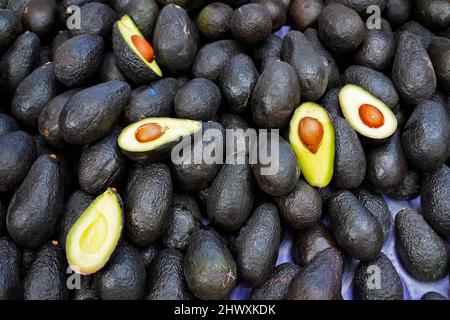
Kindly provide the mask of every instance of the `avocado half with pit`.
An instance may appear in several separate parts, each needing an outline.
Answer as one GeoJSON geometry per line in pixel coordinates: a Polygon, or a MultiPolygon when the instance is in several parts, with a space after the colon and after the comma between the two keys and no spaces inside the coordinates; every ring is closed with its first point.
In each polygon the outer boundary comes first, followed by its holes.
{"type": "Polygon", "coordinates": [[[123,227],[123,213],[121,200],[115,189],[109,188],[104,193],[97,197],[85,211],[81,215],[71,228],[66,239],[66,256],[71,269],[78,273],[86,275],[94,273],[102,268],[109,260],[120,240],[123,227]]]}
{"type": "Polygon", "coordinates": [[[388,106],[369,92],[358,86],[350,84],[348,84],[341,89],[339,95],[339,102],[345,118],[353,129],[361,135],[373,141],[383,141],[394,134],[398,125],[397,118],[388,106]]]}
{"type": "Polygon", "coordinates": [[[329,114],[324,108],[317,104],[309,102],[300,105],[295,111],[290,123],[289,136],[289,141],[297,156],[299,165],[307,182],[314,187],[324,188],[329,184],[332,178],[333,174],[335,150],[335,132],[329,114]]]}
{"type": "Polygon", "coordinates": [[[112,35],[113,51],[116,56],[116,60],[119,67],[125,75],[137,84],[144,84],[162,77],[162,72],[157,63],[152,46],[150,44],[145,38],[137,27],[132,19],[127,14],[114,23],[112,35]]]}
{"type": "Polygon", "coordinates": [[[153,117],[138,121],[126,127],[119,136],[118,140],[118,144],[123,153],[133,160],[141,162],[148,161],[158,161],[170,155],[172,148],[186,137],[190,136],[200,131],[203,124],[199,121],[184,119],[157,117],[153,117]]]}

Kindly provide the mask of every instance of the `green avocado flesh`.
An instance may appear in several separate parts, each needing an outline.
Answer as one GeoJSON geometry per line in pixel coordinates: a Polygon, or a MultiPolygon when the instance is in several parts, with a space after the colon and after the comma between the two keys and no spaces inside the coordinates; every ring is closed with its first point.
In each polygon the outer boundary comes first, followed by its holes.
{"type": "Polygon", "coordinates": [[[389,107],[369,92],[358,86],[350,84],[348,84],[341,89],[339,95],[339,102],[344,116],[352,128],[360,134],[368,138],[376,140],[380,140],[388,138],[394,134],[398,125],[397,119],[389,107]],[[362,120],[359,113],[359,109],[364,103],[375,107],[382,113],[384,120],[384,124],[377,128],[366,125],[362,120]]]}
{"type": "Polygon", "coordinates": [[[101,269],[108,261],[115,249],[120,239],[123,226],[123,218],[122,209],[119,198],[114,189],[110,188],[95,199],[87,209],[82,214],[71,228],[66,239],[66,254],[70,266],[75,272],[83,274],[91,274],[101,269]]]}
{"type": "Polygon", "coordinates": [[[305,178],[309,184],[315,187],[324,188],[329,184],[332,178],[333,174],[335,150],[335,135],[332,123],[328,113],[324,108],[317,104],[308,102],[301,105],[295,111],[290,123],[289,136],[290,143],[297,156],[298,162],[305,178]],[[301,120],[305,118],[310,118],[319,121],[323,129],[323,136],[315,153],[311,151],[302,141],[299,135],[299,128],[301,120]]]}
{"type": "Polygon", "coordinates": [[[151,62],[147,61],[136,48],[132,41],[132,36],[137,35],[144,37],[133,21],[128,15],[124,15],[121,19],[117,24],[119,32],[127,44],[138,57],[156,74],[160,77],[162,77],[162,72],[155,59],[151,62]]]}

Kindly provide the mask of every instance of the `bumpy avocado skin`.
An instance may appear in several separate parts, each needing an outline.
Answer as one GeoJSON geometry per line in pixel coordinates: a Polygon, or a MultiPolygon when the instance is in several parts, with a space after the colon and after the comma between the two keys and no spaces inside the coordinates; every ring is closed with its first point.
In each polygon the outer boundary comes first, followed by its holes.
{"type": "Polygon", "coordinates": [[[336,88],[335,89],[329,90],[323,97],[321,103],[321,105],[325,108],[332,119],[339,117],[343,118],[343,116],[340,105],[339,100],[339,94],[340,90],[336,88]]]}
{"type": "Polygon", "coordinates": [[[19,127],[16,120],[11,116],[7,114],[1,114],[0,112],[0,136],[5,134],[19,130],[19,127]]]}
{"type": "Polygon", "coordinates": [[[409,168],[407,174],[402,183],[398,188],[393,191],[389,193],[389,196],[399,200],[411,200],[417,198],[420,194],[421,183],[421,179],[420,172],[416,170],[409,168]]]}
{"type": "Polygon", "coordinates": [[[107,52],[100,67],[98,71],[98,80],[101,82],[106,82],[114,80],[123,81],[125,81],[125,77],[122,72],[119,68],[116,61],[116,57],[113,53],[109,52],[107,52]]]}
{"type": "Polygon", "coordinates": [[[433,32],[432,32],[421,24],[414,21],[410,21],[405,24],[402,27],[396,34],[396,39],[398,43],[399,34],[406,31],[411,33],[414,34],[419,37],[419,38],[426,50],[428,50],[430,44],[432,40],[435,36],[433,32]]]}
{"type": "Polygon", "coordinates": [[[218,40],[224,38],[229,34],[230,30],[231,17],[234,10],[227,4],[218,2],[214,2],[205,6],[200,12],[197,18],[197,27],[202,35],[211,40],[218,40]]]}
{"type": "Polygon", "coordinates": [[[13,43],[17,36],[19,32],[19,23],[15,14],[10,10],[1,10],[0,13],[0,53],[2,53],[9,48],[9,46],[13,43]]]}
{"type": "Polygon", "coordinates": [[[68,267],[64,252],[59,245],[54,245],[50,243],[46,243],[40,250],[37,255],[30,268],[24,281],[24,296],[25,300],[67,300],[69,297],[69,291],[67,288],[66,281],[67,267],[68,267]]]}
{"type": "Polygon", "coordinates": [[[339,246],[343,248],[351,257],[363,261],[369,261],[377,257],[381,251],[383,244],[383,233],[381,228],[376,219],[367,211],[363,205],[353,194],[348,191],[337,191],[328,201],[328,210],[331,221],[331,229],[339,246]]]}
{"type": "Polygon", "coordinates": [[[150,39],[153,32],[154,27],[160,11],[156,2],[152,0],[131,0],[129,1],[125,1],[126,4],[122,10],[115,10],[120,13],[126,14],[130,16],[140,31],[141,31],[145,38],[150,39]]]}
{"type": "Polygon", "coordinates": [[[387,0],[386,5],[385,14],[390,23],[394,25],[401,25],[405,23],[409,18],[411,11],[411,0],[387,0]]]}
{"type": "Polygon", "coordinates": [[[0,300],[9,300],[20,299],[22,295],[22,286],[20,270],[22,253],[18,245],[6,237],[2,237],[0,240],[0,300]]]}
{"type": "Polygon", "coordinates": [[[157,164],[136,166],[129,175],[127,185],[127,195],[125,199],[126,234],[136,245],[143,246],[148,246],[163,235],[168,225],[170,210],[173,198],[173,191],[172,180],[169,168],[164,164],[157,164]]]}
{"type": "Polygon", "coordinates": [[[201,299],[212,300],[226,299],[236,285],[237,273],[236,263],[228,249],[216,232],[210,229],[201,229],[191,241],[184,258],[184,274],[188,287],[192,293],[201,299]]]}
{"type": "Polygon", "coordinates": [[[295,29],[304,32],[307,28],[312,27],[316,24],[319,16],[324,6],[324,2],[321,0],[294,0],[291,4],[289,11],[289,17],[295,29]]]}
{"type": "Polygon", "coordinates": [[[103,3],[95,2],[83,4],[80,9],[81,28],[74,28],[69,30],[72,36],[83,34],[93,34],[98,35],[104,37],[109,35],[111,31],[113,25],[116,18],[116,12],[112,8],[107,5],[103,3]]]}
{"type": "Polygon", "coordinates": [[[360,262],[356,270],[353,285],[354,295],[357,300],[403,300],[403,285],[399,276],[394,266],[387,256],[386,257],[382,252],[379,257],[369,262],[360,262]],[[377,270],[381,271],[381,279],[379,288],[370,287],[371,281],[370,277],[373,274],[371,270],[377,270]]]}
{"type": "Polygon", "coordinates": [[[188,290],[183,271],[183,262],[184,258],[182,252],[176,249],[167,248],[159,252],[159,253],[149,270],[149,273],[147,289],[148,293],[146,297],[147,300],[190,300],[191,296],[188,290]]]}
{"type": "Polygon", "coordinates": [[[450,2],[443,0],[430,0],[428,1],[412,0],[414,11],[418,20],[426,26],[436,30],[442,30],[446,28],[450,25],[450,2]]]}
{"type": "Polygon", "coordinates": [[[262,73],[267,63],[268,59],[273,57],[278,58],[280,57],[282,44],[282,39],[276,35],[272,34],[267,41],[263,44],[254,48],[252,57],[254,62],[257,66],[259,71],[262,73]]]}
{"type": "Polygon", "coordinates": [[[6,217],[7,213],[8,203],[6,198],[2,196],[0,196],[0,237],[4,236],[7,232],[6,227],[6,217]]]}
{"type": "Polygon", "coordinates": [[[397,252],[404,267],[417,279],[421,281],[435,281],[443,277],[447,274],[448,260],[448,255],[444,241],[435,232],[427,223],[421,215],[412,209],[402,209],[397,215],[395,220],[396,228],[396,246],[397,252]]]}
{"type": "MultiPolygon", "coordinates": [[[[351,8],[357,12],[362,16],[365,16],[369,14],[367,10],[371,5],[375,5],[379,7],[382,12],[384,9],[386,4],[386,0],[334,0],[334,1],[334,2],[338,2],[350,8],[351,8]]],[[[325,2],[332,2],[333,0],[329,0],[325,0],[325,2]]]]}
{"type": "Polygon", "coordinates": [[[417,106],[405,125],[402,138],[405,154],[410,163],[421,170],[429,172],[436,170],[450,157],[450,118],[447,111],[445,110],[445,106],[438,102],[432,101],[424,101],[417,106]]]}
{"type": "Polygon", "coordinates": [[[233,12],[230,23],[231,33],[236,40],[246,45],[251,46],[263,43],[263,42],[269,38],[272,28],[272,22],[269,13],[265,10],[263,6],[257,3],[249,3],[241,6],[233,12]]]}
{"type": "Polygon", "coordinates": [[[448,300],[448,299],[439,293],[430,291],[430,292],[425,293],[422,297],[421,300],[441,300],[443,301],[448,300]]]}
{"type": "Polygon", "coordinates": [[[55,31],[56,23],[57,5],[55,0],[30,0],[24,7],[21,16],[21,21],[24,29],[29,31],[34,32],[40,37],[45,37],[50,35],[55,31]]]}
{"type": "Polygon", "coordinates": [[[430,57],[434,67],[438,81],[438,85],[447,91],[450,91],[450,39],[442,37],[436,37],[431,41],[429,51],[430,57]]]}

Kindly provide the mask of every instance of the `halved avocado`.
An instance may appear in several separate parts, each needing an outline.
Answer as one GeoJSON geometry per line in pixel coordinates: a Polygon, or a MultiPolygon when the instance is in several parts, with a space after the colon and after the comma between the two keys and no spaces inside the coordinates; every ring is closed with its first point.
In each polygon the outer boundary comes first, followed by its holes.
{"type": "Polygon", "coordinates": [[[151,46],[142,34],[133,21],[128,15],[124,15],[120,20],[115,22],[113,29],[112,41],[113,43],[113,50],[116,56],[117,63],[119,67],[127,77],[134,81],[137,84],[144,84],[162,77],[162,72],[157,63],[156,59],[153,55],[153,50],[151,46]]]}
{"type": "Polygon", "coordinates": [[[289,140],[297,156],[298,162],[306,180],[311,186],[322,188],[326,187],[331,181],[333,174],[335,150],[335,132],[329,114],[324,108],[317,104],[309,102],[300,105],[295,111],[290,123],[289,140]]]}
{"type": "Polygon", "coordinates": [[[151,117],[134,123],[126,127],[121,133],[118,139],[118,144],[123,153],[133,160],[138,161],[155,161],[160,160],[169,155],[173,147],[185,137],[192,135],[201,130],[203,124],[199,121],[182,119],[159,117],[151,117]]]}
{"type": "Polygon", "coordinates": [[[99,270],[107,263],[115,249],[121,237],[123,225],[123,213],[121,200],[115,189],[109,188],[104,193],[97,197],[85,211],[81,215],[71,228],[66,239],[66,255],[70,266],[75,272],[86,275],[94,273],[99,270]]]}
{"type": "Polygon", "coordinates": [[[369,92],[358,86],[349,84],[340,89],[339,100],[344,116],[354,130],[363,136],[373,140],[385,140],[394,134],[398,125],[397,118],[388,106],[369,92]]]}

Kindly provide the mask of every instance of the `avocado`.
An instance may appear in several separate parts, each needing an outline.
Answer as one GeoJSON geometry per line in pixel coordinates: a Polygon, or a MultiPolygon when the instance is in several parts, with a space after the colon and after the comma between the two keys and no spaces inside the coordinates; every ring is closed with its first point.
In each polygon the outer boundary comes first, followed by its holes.
{"type": "Polygon", "coordinates": [[[114,80],[123,81],[125,81],[125,77],[119,68],[116,62],[116,57],[113,53],[109,52],[105,53],[103,61],[98,71],[98,80],[101,82],[106,82],[114,80]]]}
{"type": "Polygon", "coordinates": [[[407,31],[400,32],[392,70],[392,79],[400,95],[406,103],[412,105],[417,104],[424,100],[429,99],[436,90],[436,76],[430,59],[423,44],[418,36],[407,31]],[[417,73],[422,76],[417,77],[417,73]]]}
{"type": "Polygon", "coordinates": [[[280,58],[281,52],[282,43],[282,39],[273,33],[266,42],[260,46],[256,46],[253,50],[253,61],[259,69],[261,73],[264,70],[267,63],[272,57],[276,58],[280,58]]]}
{"type": "Polygon", "coordinates": [[[337,246],[333,236],[328,228],[320,222],[319,222],[304,230],[299,231],[295,230],[293,241],[293,255],[295,260],[299,265],[303,267],[307,265],[321,252],[327,249],[332,247],[337,249],[337,246]]]}
{"type": "Polygon", "coordinates": [[[231,27],[231,32],[234,38],[239,42],[245,45],[251,46],[264,43],[270,36],[272,29],[272,20],[268,12],[264,8],[263,6],[257,3],[249,3],[241,6],[233,12],[230,23],[231,27]]]}
{"type": "Polygon", "coordinates": [[[295,276],[290,285],[288,290],[287,297],[288,300],[338,300],[341,296],[341,284],[343,268],[343,259],[340,252],[334,248],[328,248],[321,252],[295,276]]]}
{"type": "Polygon", "coordinates": [[[57,49],[60,45],[66,41],[71,38],[71,36],[69,30],[62,30],[64,31],[59,31],[55,36],[51,44],[51,56],[54,57],[57,49]]]}
{"type": "Polygon", "coordinates": [[[208,194],[207,205],[207,214],[212,224],[220,228],[228,230],[238,230],[245,222],[249,216],[253,207],[254,191],[254,185],[249,164],[223,164],[218,174],[211,184],[208,194]]]}
{"type": "Polygon", "coordinates": [[[152,244],[140,250],[145,266],[146,269],[152,265],[150,264],[154,261],[158,254],[160,250],[159,246],[155,245],[152,244]]]}
{"type": "Polygon", "coordinates": [[[0,70],[3,70],[0,74],[0,91],[5,94],[13,94],[18,85],[30,74],[36,65],[39,59],[39,55],[40,41],[38,36],[34,33],[30,32],[26,32],[18,37],[1,58],[0,61],[0,70]]]}
{"type": "Polygon", "coordinates": [[[383,244],[383,232],[381,227],[373,215],[366,210],[361,201],[354,195],[348,191],[338,191],[333,194],[327,203],[328,211],[331,222],[331,229],[338,245],[342,248],[353,258],[363,261],[369,261],[375,259],[381,251],[383,244]]]}
{"type": "Polygon", "coordinates": [[[207,121],[216,119],[216,114],[220,106],[222,97],[219,87],[213,82],[204,78],[198,78],[190,81],[185,85],[179,89],[175,96],[174,105],[175,114],[180,118],[185,119],[200,120],[207,121]]]}
{"type": "Polygon", "coordinates": [[[63,178],[61,172],[61,164],[55,155],[41,155],[35,162],[20,186],[16,191],[9,205],[7,217],[7,227],[9,235],[20,245],[27,248],[34,248],[39,246],[51,237],[56,230],[63,206],[63,178]]]}
{"type": "Polygon", "coordinates": [[[272,31],[277,31],[286,24],[287,16],[287,7],[279,0],[253,0],[250,2],[260,4],[263,8],[269,15],[271,19],[272,25],[272,31]]]}
{"type": "Polygon", "coordinates": [[[413,169],[409,168],[407,174],[402,183],[398,188],[393,191],[389,193],[389,196],[399,200],[409,200],[416,199],[420,194],[421,178],[419,172],[413,169]]]}
{"type": "Polygon", "coordinates": [[[300,168],[307,182],[314,187],[324,188],[329,184],[333,176],[335,152],[335,132],[331,121],[329,115],[325,109],[314,103],[303,103],[296,110],[291,120],[289,130],[289,141],[297,156],[300,168]]]}
{"type": "Polygon", "coordinates": [[[250,297],[251,300],[285,300],[288,290],[290,284],[293,279],[300,270],[300,267],[293,263],[288,262],[277,266],[270,277],[263,283],[254,288],[251,292],[250,297]]]}
{"type": "Polygon", "coordinates": [[[290,193],[275,199],[281,217],[291,226],[297,229],[306,229],[310,227],[320,220],[322,213],[322,204],[319,193],[302,179],[299,179],[295,187],[290,193]]]}
{"type": "Polygon", "coordinates": [[[21,19],[24,29],[36,33],[40,38],[45,37],[52,34],[56,27],[56,22],[57,6],[55,0],[30,0],[24,7],[21,15],[21,19]]]}
{"type": "Polygon", "coordinates": [[[98,297],[93,286],[94,278],[93,276],[81,276],[80,279],[80,288],[78,289],[74,289],[74,292],[72,296],[72,300],[98,300],[98,297]]]}
{"type": "Polygon", "coordinates": [[[409,32],[418,36],[424,47],[427,51],[428,51],[430,43],[435,36],[433,32],[426,28],[422,25],[414,21],[412,21],[405,23],[397,32],[395,36],[396,36],[397,42],[398,42],[399,35],[403,32],[409,32]]]}
{"type": "MultiPolygon", "coordinates": [[[[361,87],[352,84],[348,84],[340,89],[339,98],[340,105],[345,118],[353,129],[368,140],[374,142],[383,142],[390,137],[396,132],[398,125],[397,119],[389,107],[382,101],[376,97],[370,92],[365,90],[361,87]]],[[[370,76],[366,79],[372,79],[370,76]]]]}
{"type": "Polygon", "coordinates": [[[182,250],[186,249],[192,236],[199,230],[202,222],[202,216],[198,205],[194,198],[186,194],[174,194],[173,205],[171,210],[170,219],[166,233],[162,236],[162,241],[166,248],[172,248],[182,250]]]}
{"type": "Polygon", "coordinates": [[[281,137],[277,135],[267,135],[264,140],[260,135],[259,142],[256,142],[252,151],[254,155],[258,154],[256,161],[252,166],[252,172],[255,179],[261,190],[270,195],[275,196],[282,196],[288,194],[295,187],[300,176],[300,169],[299,169],[296,156],[291,146],[281,137]],[[261,157],[261,152],[267,152],[267,155],[261,157]],[[278,145],[277,149],[271,149],[274,144],[278,145]]]}
{"type": "Polygon", "coordinates": [[[183,271],[183,255],[179,250],[167,248],[159,252],[158,256],[156,257],[149,270],[147,290],[148,293],[146,297],[147,300],[189,300],[191,295],[188,290],[183,271]]]}
{"type": "Polygon", "coordinates": [[[316,25],[318,19],[320,14],[324,7],[324,2],[321,0],[294,0],[291,4],[289,11],[289,17],[294,29],[304,32],[307,29],[316,25]]]}
{"type": "Polygon", "coordinates": [[[110,81],[92,86],[80,91],[73,96],[67,103],[64,114],[61,119],[62,130],[64,139],[69,143],[79,145],[84,145],[98,141],[110,132],[124,107],[129,99],[131,91],[130,87],[127,83],[120,81],[110,81]]]}
{"type": "Polygon", "coordinates": [[[201,229],[190,242],[186,253],[184,257],[184,274],[188,287],[193,294],[199,298],[205,300],[213,300],[226,299],[234,288],[236,283],[237,274],[236,267],[236,263],[228,249],[217,234],[212,229],[201,229]]]}
{"type": "Polygon", "coordinates": [[[291,31],[283,38],[283,42],[281,52],[281,58],[290,64],[294,69],[298,78],[301,90],[302,97],[308,101],[316,101],[322,97],[326,90],[328,82],[328,74],[327,69],[317,52],[307,38],[300,31],[291,31]]]}
{"type": "Polygon", "coordinates": [[[0,240],[0,300],[9,300],[20,299],[22,295],[22,285],[20,271],[22,255],[21,251],[18,245],[6,237],[2,237],[0,240]]]}
{"type": "Polygon", "coordinates": [[[405,154],[409,162],[419,169],[429,172],[436,170],[450,157],[450,121],[449,114],[445,111],[445,106],[440,103],[432,101],[423,101],[416,107],[406,123],[403,133],[402,138],[405,154]]]}
{"type": "Polygon", "coordinates": [[[5,197],[1,196],[0,197],[0,237],[1,237],[7,234],[6,223],[6,219],[7,213],[8,203],[5,197]]]}
{"type": "Polygon", "coordinates": [[[386,4],[386,0],[325,0],[325,2],[337,2],[354,10],[359,14],[364,17],[368,15],[369,14],[368,9],[371,5],[375,5],[379,7],[381,11],[381,13],[384,9],[386,4]]]}
{"type": "Polygon", "coordinates": [[[400,135],[398,131],[383,145],[369,146],[366,152],[367,169],[366,170],[366,181],[371,190],[380,193],[388,193],[397,189],[402,183],[406,176],[408,168],[407,161],[405,157],[400,139],[400,135]]]}
{"type": "Polygon", "coordinates": [[[126,242],[122,242],[117,248],[114,256],[109,264],[101,271],[95,274],[94,281],[100,299],[105,300],[139,300],[143,298],[145,293],[146,277],[146,272],[144,263],[141,255],[138,249],[126,242]]]}
{"type": "Polygon", "coordinates": [[[224,3],[218,2],[214,2],[205,6],[199,13],[196,21],[197,27],[200,33],[205,37],[210,40],[218,40],[226,37],[230,32],[231,17],[233,13],[233,9],[228,5],[224,3]]]}
{"type": "Polygon", "coordinates": [[[2,53],[9,48],[19,34],[19,23],[15,14],[11,10],[5,9],[0,9],[0,53],[2,53]]]}
{"type": "MultiPolygon", "coordinates": [[[[131,124],[122,131],[118,139],[119,146],[123,153],[133,160],[141,162],[149,161],[156,161],[164,158],[170,155],[173,147],[185,139],[200,131],[202,127],[202,123],[198,121],[183,119],[159,117],[150,117],[131,124]]],[[[179,146],[183,147],[186,145],[182,144],[179,146]]]]}
{"type": "Polygon", "coordinates": [[[155,241],[163,235],[168,226],[173,198],[173,191],[172,180],[169,168],[165,165],[161,163],[135,166],[129,175],[127,185],[127,195],[125,199],[125,205],[126,233],[132,242],[140,246],[147,246],[155,241]]]}
{"type": "Polygon", "coordinates": [[[230,111],[239,113],[247,110],[254,88],[258,80],[259,76],[258,72],[251,58],[244,54],[236,54],[223,69],[220,80],[220,87],[224,103],[230,111]]]}
{"type": "Polygon", "coordinates": [[[325,46],[326,46],[334,53],[341,55],[355,51],[360,45],[363,42],[366,32],[364,23],[360,16],[354,10],[339,3],[329,3],[321,12],[318,21],[318,29],[320,37],[325,46]]]}
{"type": "Polygon", "coordinates": [[[0,150],[3,150],[0,154],[0,192],[11,191],[17,188],[26,176],[28,171],[36,158],[36,146],[32,137],[24,131],[17,131],[9,133],[0,136],[0,150]]]}
{"type": "Polygon", "coordinates": [[[112,8],[105,4],[97,2],[91,2],[83,5],[79,8],[80,20],[80,28],[72,28],[69,30],[71,35],[74,36],[84,34],[93,34],[104,37],[110,34],[113,25],[116,19],[116,12],[112,8]]]}
{"type": "Polygon", "coordinates": [[[19,130],[19,127],[16,120],[11,116],[7,114],[1,114],[0,112],[0,136],[5,134],[19,130]]]}
{"type": "Polygon", "coordinates": [[[364,151],[358,136],[346,120],[340,117],[334,117],[333,122],[335,133],[335,153],[334,168],[333,185],[338,189],[346,189],[348,190],[356,188],[363,182],[366,172],[366,159],[364,151]]]}
{"type": "Polygon", "coordinates": [[[411,11],[411,0],[387,0],[386,2],[385,15],[387,19],[391,24],[396,25],[402,25],[408,21],[411,11]]]}
{"type": "Polygon", "coordinates": [[[431,291],[426,293],[421,297],[421,300],[448,300],[448,299],[439,293],[431,291]]]}
{"type": "Polygon", "coordinates": [[[21,14],[21,13],[23,10],[23,9],[25,6],[30,0],[9,0],[7,5],[7,9],[11,10],[19,19],[21,14]]]}
{"type": "Polygon", "coordinates": [[[155,1],[151,0],[127,0],[125,6],[120,10],[115,9],[121,14],[125,14],[129,16],[135,23],[137,27],[142,33],[145,38],[150,38],[153,32],[154,27],[158,16],[160,12],[159,8],[155,1]]]}
{"type": "Polygon", "coordinates": [[[392,110],[399,104],[399,97],[394,85],[390,79],[383,74],[367,67],[354,65],[347,68],[344,74],[343,81],[346,84],[352,84],[360,87],[371,93],[383,102],[392,110]]]}
{"type": "Polygon", "coordinates": [[[144,84],[162,77],[162,72],[155,58],[153,49],[149,42],[144,37],[133,21],[128,15],[124,15],[119,21],[116,21],[113,27],[112,35],[113,51],[116,56],[116,60],[117,64],[123,73],[135,83],[139,85],[144,84]]]}
{"type": "Polygon", "coordinates": [[[83,34],[74,37],[62,43],[56,50],[54,57],[54,62],[55,68],[54,72],[57,80],[67,86],[76,87],[84,84],[94,76],[102,63],[104,55],[104,41],[100,36],[92,34],[83,34]]]}
{"type": "Polygon", "coordinates": [[[440,168],[430,173],[426,173],[422,182],[422,186],[420,191],[422,214],[423,216],[435,231],[445,237],[450,237],[450,210],[449,212],[450,204],[449,202],[450,198],[450,168],[443,164],[440,168]]]}
{"type": "Polygon", "coordinates": [[[437,280],[442,278],[447,274],[448,260],[448,255],[444,240],[438,236],[419,213],[408,208],[400,210],[395,219],[396,231],[396,249],[403,266],[410,272],[413,277],[419,280],[428,282],[437,280]]]}
{"type": "Polygon", "coordinates": [[[57,96],[52,99],[43,107],[38,120],[38,128],[41,136],[47,144],[53,147],[58,148],[62,147],[65,143],[62,135],[61,120],[66,106],[68,101],[80,90],[78,89],[71,89],[57,96]]]}
{"type": "Polygon", "coordinates": [[[11,107],[11,111],[14,117],[25,125],[30,128],[37,128],[40,114],[45,105],[56,95],[57,89],[54,73],[54,63],[49,63],[36,69],[20,83],[15,92],[11,107]]]}
{"type": "Polygon", "coordinates": [[[358,300],[403,300],[403,286],[400,277],[392,263],[387,256],[382,253],[381,252],[378,258],[368,262],[360,262],[356,270],[353,283],[353,291],[354,297],[358,300]],[[377,284],[374,278],[375,272],[378,272],[379,276],[379,281],[377,284]]]}
{"type": "Polygon", "coordinates": [[[271,58],[266,64],[263,72],[255,85],[251,99],[252,115],[258,127],[270,129],[279,129],[283,128],[288,124],[294,110],[300,101],[300,85],[294,69],[287,63],[271,58]]]}
{"type": "Polygon", "coordinates": [[[450,26],[450,3],[445,0],[435,0],[423,1],[413,0],[412,3],[414,12],[419,22],[420,22],[426,26],[436,30],[444,30],[450,26]]]}
{"type": "Polygon", "coordinates": [[[219,41],[212,42],[201,47],[196,56],[192,69],[192,73],[195,78],[206,78],[217,83],[219,81],[223,69],[229,62],[232,57],[242,51],[241,47],[233,40],[217,40],[219,41]]]}
{"type": "MultiPolygon", "coordinates": [[[[447,91],[450,91],[450,39],[442,37],[436,37],[430,42],[429,52],[430,56],[438,81],[438,85],[447,91]]],[[[449,20],[450,22],[450,15],[449,20]]]]}
{"type": "Polygon", "coordinates": [[[328,112],[329,116],[333,119],[337,117],[343,117],[341,108],[339,102],[339,95],[340,89],[335,88],[326,92],[321,101],[321,104],[326,111],[328,112]]]}
{"type": "Polygon", "coordinates": [[[22,256],[20,270],[21,277],[24,278],[28,272],[37,255],[38,250],[32,249],[28,249],[24,248],[22,252],[22,256]]]}

